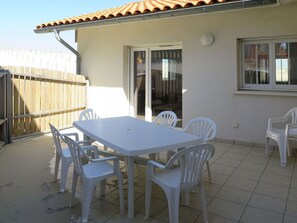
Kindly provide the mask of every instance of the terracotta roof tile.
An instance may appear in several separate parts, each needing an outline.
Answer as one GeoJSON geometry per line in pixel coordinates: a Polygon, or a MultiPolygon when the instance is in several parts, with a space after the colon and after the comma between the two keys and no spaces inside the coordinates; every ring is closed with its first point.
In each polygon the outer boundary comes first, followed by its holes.
{"type": "Polygon", "coordinates": [[[135,2],[129,3],[122,6],[104,10],[72,17],[38,25],[36,28],[40,29],[48,27],[57,26],[75,23],[81,23],[90,21],[103,20],[112,18],[116,17],[131,16],[141,14],[152,13],[162,11],[172,10],[182,8],[194,7],[196,6],[217,4],[225,2],[232,1],[233,0],[143,0],[145,1],[135,2]]]}

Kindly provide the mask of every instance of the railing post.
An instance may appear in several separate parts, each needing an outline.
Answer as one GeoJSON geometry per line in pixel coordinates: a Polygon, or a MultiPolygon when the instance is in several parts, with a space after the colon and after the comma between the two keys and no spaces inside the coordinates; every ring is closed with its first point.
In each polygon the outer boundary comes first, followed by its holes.
{"type": "Polygon", "coordinates": [[[12,77],[11,79],[12,74],[8,71],[6,74],[6,113],[7,125],[6,130],[7,128],[7,133],[6,140],[7,138],[7,143],[11,143],[12,129],[12,93],[12,77]]]}
{"type": "Polygon", "coordinates": [[[10,141],[9,122],[8,115],[7,117],[9,110],[10,112],[9,106],[11,103],[9,105],[9,83],[10,75],[8,71],[6,70],[0,70],[0,148],[5,144],[9,143],[10,141]]]}

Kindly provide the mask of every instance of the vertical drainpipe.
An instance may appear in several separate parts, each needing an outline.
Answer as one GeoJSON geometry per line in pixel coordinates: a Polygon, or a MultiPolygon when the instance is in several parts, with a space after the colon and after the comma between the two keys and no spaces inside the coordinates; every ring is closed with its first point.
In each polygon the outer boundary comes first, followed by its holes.
{"type": "Polygon", "coordinates": [[[54,31],[56,39],[68,49],[76,55],[76,73],[78,74],[82,74],[80,73],[81,71],[81,57],[79,53],[65,41],[60,37],[59,33],[60,32],[55,29],[54,30],[54,31]]]}

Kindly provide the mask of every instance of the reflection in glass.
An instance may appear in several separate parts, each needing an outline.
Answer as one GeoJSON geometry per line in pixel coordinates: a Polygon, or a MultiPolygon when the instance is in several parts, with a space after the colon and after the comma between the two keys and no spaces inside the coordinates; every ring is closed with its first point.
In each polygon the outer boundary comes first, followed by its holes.
{"type": "Polygon", "coordinates": [[[169,110],[175,112],[179,120],[177,126],[181,127],[182,111],[182,50],[178,49],[179,50],[155,50],[151,52],[151,99],[153,120],[161,111],[169,110]]]}
{"type": "Polygon", "coordinates": [[[296,85],[297,83],[297,64],[296,66],[297,60],[297,43],[292,43],[283,42],[279,43],[275,43],[275,56],[276,78],[276,84],[281,85],[296,85]]]}
{"type": "Polygon", "coordinates": [[[136,117],[143,119],[144,119],[145,115],[145,89],[146,83],[145,85],[146,68],[146,64],[145,51],[137,51],[135,52],[134,53],[134,100],[134,105],[135,113],[136,117]]]}
{"type": "Polygon", "coordinates": [[[244,47],[244,74],[245,83],[248,84],[256,84],[256,45],[254,44],[246,44],[244,47]]]}
{"type": "Polygon", "coordinates": [[[269,84],[269,45],[265,43],[261,44],[248,44],[244,45],[244,78],[245,84],[269,84]]]}

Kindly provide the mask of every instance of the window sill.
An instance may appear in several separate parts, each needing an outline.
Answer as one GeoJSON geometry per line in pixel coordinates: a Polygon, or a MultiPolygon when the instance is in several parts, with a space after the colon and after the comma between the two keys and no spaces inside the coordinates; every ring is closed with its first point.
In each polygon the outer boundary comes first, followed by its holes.
{"type": "Polygon", "coordinates": [[[276,91],[265,91],[249,90],[236,90],[238,91],[233,91],[233,94],[236,95],[252,95],[269,96],[276,96],[293,97],[297,97],[297,92],[292,92],[276,91]]]}

